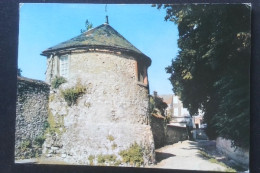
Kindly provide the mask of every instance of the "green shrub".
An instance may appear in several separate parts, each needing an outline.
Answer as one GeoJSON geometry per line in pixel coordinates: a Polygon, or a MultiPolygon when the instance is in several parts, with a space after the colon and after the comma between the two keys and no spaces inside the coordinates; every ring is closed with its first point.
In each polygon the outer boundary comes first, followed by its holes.
{"type": "Polygon", "coordinates": [[[115,161],[114,166],[118,166],[121,165],[121,161],[120,160],[116,160],[116,163],[115,161]]]}
{"type": "Polygon", "coordinates": [[[45,130],[50,127],[50,125],[47,119],[44,123],[44,130],[45,130]]]}
{"type": "Polygon", "coordinates": [[[62,84],[67,82],[65,78],[64,77],[60,77],[56,76],[51,83],[51,86],[56,89],[62,84]]]}
{"type": "Polygon", "coordinates": [[[42,153],[41,148],[39,148],[39,142],[40,144],[41,142],[41,146],[44,141],[42,141],[42,137],[37,137],[33,143],[37,145],[35,146],[36,145],[32,145],[32,141],[29,139],[24,140],[21,144],[20,147],[20,149],[22,153],[18,158],[21,159],[25,159],[36,158],[40,157],[42,153]],[[38,144],[36,144],[37,142],[38,144]]]}
{"type": "Polygon", "coordinates": [[[94,163],[95,156],[91,155],[88,157],[88,159],[90,163],[90,165],[93,165],[94,163]]]}
{"type": "Polygon", "coordinates": [[[105,163],[106,160],[105,155],[100,154],[100,156],[99,154],[97,159],[98,163],[105,163]]]}
{"type": "Polygon", "coordinates": [[[35,138],[34,143],[36,145],[40,147],[42,147],[43,144],[46,138],[44,137],[46,136],[39,136],[35,138]]]}
{"type": "Polygon", "coordinates": [[[99,164],[109,163],[110,164],[116,164],[114,163],[118,162],[116,158],[117,158],[116,155],[112,154],[108,155],[110,154],[106,155],[104,155],[100,154],[99,156],[98,154],[98,159],[97,160],[99,164]]]}
{"type": "Polygon", "coordinates": [[[65,100],[68,104],[70,106],[76,103],[77,99],[81,96],[86,92],[86,88],[78,82],[75,87],[66,89],[61,92],[63,97],[64,97],[65,100]]]}
{"type": "Polygon", "coordinates": [[[28,139],[22,142],[20,147],[21,151],[25,151],[30,148],[32,148],[32,144],[30,140],[28,139]]]}
{"type": "Polygon", "coordinates": [[[123,150],[119,153],[122,158],[123,158],[123,162],[128,163],[132,164],[130,165],[140,166],[144,163],[143,156],[142,148],[135,142],[135,143],[131,145],[129,149],[123,150]]]}

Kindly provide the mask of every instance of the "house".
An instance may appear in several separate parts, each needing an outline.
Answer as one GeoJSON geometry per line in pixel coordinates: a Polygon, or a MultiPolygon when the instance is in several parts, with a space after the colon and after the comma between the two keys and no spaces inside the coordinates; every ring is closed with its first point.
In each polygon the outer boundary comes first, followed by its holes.
{"type": "Polygon", "coordinates": [[[47,61],[46,82],[50,84],[56,76],[61,76],[68,80],[57,89],[52,89],[51,93],[49,107],[50,115],[54,117],[58,122],[60,133],[55,136],[55,142],[51,136],[45,140],[43,153],[48,157],[54,157],[59,158],[63,161],[74,164],[97,164],[97,160],[91,161],[86,158],[92,157],[97,158],[102,155],[116,155],[118,158],[121,150],[126,150],[131,146],[136,143],[146,151],[143,155],[143,164],[146,165],[155,162],[154,147],[154,142],[149,119],[149,86],[147,70],[151,63],[151,59],[139,50],[114,29],[109,24],[107,19],[106,23],[82,33],[78,36],[42,51],[42,55],[47,57],[47,61]],[[74,87],[79,83],[86,88],[86,93],[79,98],[76,103],[72,105],[68,105],[62,96],[61,92],[74,87]]]}
{"type": "Polygon", "coordinates": [[[171,117],[172,117],[173,101],[172,103],[173,99],[173,95],[160,95],[160,96],[167,105],[168,106],[165,111],[165,115],[171,117]]]}
{"type": "Polygon", "coordinates": [[[202,110],[199,110],[198,113],[199,114],[197,114],[192,117],[193,127],[194,128],[198,129],[199,128],[205,128],[205,124],[202,125],[203,119],[204,112],[203,114],[202,110]]]}
{"type": "Polygon", "coordinates": [[[186,125],[191,125],[191,116],[190,116],[188,111],[187,108],[184,108],[182,102],[180,101],[178,96],[174,95],[160,95],[160,96],[163,100],[168,106],[166,110],[167,116],[168,114],[171,118],[171,120],[170,124],[178,126],[182,126],[186,127],[186,125]]]}

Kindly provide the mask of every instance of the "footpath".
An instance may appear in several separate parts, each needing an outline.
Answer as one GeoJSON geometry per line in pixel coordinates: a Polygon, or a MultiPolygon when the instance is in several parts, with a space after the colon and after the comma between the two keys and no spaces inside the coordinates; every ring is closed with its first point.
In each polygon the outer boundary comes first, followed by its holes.
{"type": "Polygon", "coordinates": [[[153,168],[178,169],[187,170],[192,170],[211,171],[236,172],[238,171],[228,166],[223,162],[228,160],[224,156],[217,152],[214,141],[205,140],[201,141],[191,141],[188,140],[180,142],[174,144],[163,147],[156,150],[157,164],[150,167],[153,168]]]}

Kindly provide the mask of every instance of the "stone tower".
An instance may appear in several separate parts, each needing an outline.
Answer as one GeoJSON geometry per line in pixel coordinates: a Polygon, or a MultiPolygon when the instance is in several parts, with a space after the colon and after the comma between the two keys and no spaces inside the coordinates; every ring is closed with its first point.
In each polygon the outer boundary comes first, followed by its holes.
{"type": "Polygon", "coordinates": [[[151,63],[151,59],[136,48],[107,23],[89,30],[76,37],[43,51],[41,54],[47,57],[46,83],[50,83],[57,75],[66,78],[67,82],[63,84],[57,89],[51,89],[49,108],[49,116],[55,123],[49,125],[57,129],[49,133],[44,145],[44,154],[48,157],[55,157],[72,164],[91,164],[96,165],[100,164],[98,158],[104,156],[112,155],[116,157],[116,161],[105,161],[104,165],[117,165],[113,162],[121,163],[119,165],[132,165],[129,163],[123,163],[120,152],[125,151],[135,144],[142,148],[143,165],[146,165],[154,162],[154,143],[150,125],[148,109],[149,101],[148,97],[149,91],[147,69],[151,63]],[[72,105],[68,105],[62,96],[62,92],[69,88],[75,87],[78,83],[86,88],[86,92],[72,105]],[[95,159],[87,159],[91,157],[95,159]]]}

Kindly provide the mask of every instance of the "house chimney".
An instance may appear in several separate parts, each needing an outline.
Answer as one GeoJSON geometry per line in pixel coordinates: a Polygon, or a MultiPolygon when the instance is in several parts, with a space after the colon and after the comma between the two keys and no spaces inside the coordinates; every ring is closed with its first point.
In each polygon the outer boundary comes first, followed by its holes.
{"type": "Polygon", "coordinates": [[[157,97],[157,93],[158,92],[154,91],[154,97],[157,97]]]}

